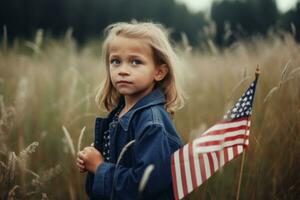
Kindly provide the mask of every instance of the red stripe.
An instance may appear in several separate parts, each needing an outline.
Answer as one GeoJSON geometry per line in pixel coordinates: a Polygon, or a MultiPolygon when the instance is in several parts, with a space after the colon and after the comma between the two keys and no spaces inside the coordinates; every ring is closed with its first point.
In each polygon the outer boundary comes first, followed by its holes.
{"type": "Polygon", "coordinates": [[[234,146],[233,147],[233,157],[235,158],[238,154],[238,146],[236,145],[234,146]]]}
{"type": "Polygon", "coordinates": [[[249,136],[242,134],[239,135],[227,137],[223,140],[218,140],[206,142],[202,142],[197,144],[197,147],[205,147],[213,145],[220,145],[225,142],[232,141],[239,139],[244,139],[246,140],[249,136]]]}
{"type": "Polygon", "coordinates": [[[179,151],[179,159],[180,165],[181,177],[183,192],[183,196],[186,196],[188,194],[187,189],[186,175],[185,173],[184,162],[183,149],[182,147],[179,151]]]}
{"type": "Polygon", "coordinates": [[[232,122],[237,122],[245,120],[247,120],[251,117],[241,117],[243,118],[239,118],[231,120],[222,120],[216,124],[222,124],[232,122]]]}
{"type": "Polygon", "coordinates": [[[199,160],[199,164],[202,180],[202,184],[206,179],[206,177],[205,166],[203,158],[203,154],[199,154],[198,156],[199,160]]]}
{"type": "Polygon", "coordinates": [[[177,183],[176,176],[177,178],[175,167],[174,158],[174,154],[172,154],[171,159],[171,167],[172,177],[173,189],[173,193],[175,200],[178,200],[179,199],[178,195],[177,186],[178,188],[177,183]]]}
{"type": "Polygon", "coordinates": [[[209,132],[208,132],[204,135],[201,137],[205,137],[209,135],[218,135],[223,134],[228,132],[232,132],[241,130],[245,130],[245,131],[250,129],[250,127],[246,125],[242,125],[240,126],[232,127],[224,129],[217,130],[209,132]]]}
{"type": "Polygon", "coordinates": [[[195,189],[197,187],[196,176],[195,172],[194,159],[194,154],[193,147],[192,143],[187,144],[189,145],[189,156],[190,168],[192,183],[192,184],[193,187],[191,188],[195,189]]]}
{"type": "Polygon", "coordinates": [[[228,161],[228,148],[224,148],[223,150],[224,154],[224,166],[228,161]]]}
{"type": "Polygon", "coordinates": [[[214,172],[214,166],[213,159],[211,153],[207,153],[207,155],[210,167],[210,171],[211,172],[210,175],[211,173],[211,177],[214,172]]]}

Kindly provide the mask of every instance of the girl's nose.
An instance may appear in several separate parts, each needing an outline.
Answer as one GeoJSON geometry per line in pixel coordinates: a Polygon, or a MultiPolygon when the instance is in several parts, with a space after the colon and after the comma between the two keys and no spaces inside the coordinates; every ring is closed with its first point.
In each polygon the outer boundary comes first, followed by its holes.
{"type": "Polygon", "coordinates": [[[129,70],[129,66],[127,64],[123,64],[123,65],[119,67],[119,70],[118,74],[122,76],[125,76],[130,74],[129,70]]]}

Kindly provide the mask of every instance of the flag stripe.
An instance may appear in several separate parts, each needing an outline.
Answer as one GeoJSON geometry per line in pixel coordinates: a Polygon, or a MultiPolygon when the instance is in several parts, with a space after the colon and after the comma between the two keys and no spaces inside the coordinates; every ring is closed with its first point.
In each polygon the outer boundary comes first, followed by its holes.
{"type": "Polygon", "coordinates": [[[241,118],[230,120],[222,120],[217,123],[217,124],[221,124],[228,123],[228,121],[237,122],[246,120],[250,117],[241,117],[241,118]]]}
{"type": "Polygon", "coordinates": [[[183,149],[184,163],[186,179],[187,187],[187,192],[190,193],[193,189],[191,177],[191,171],[189,159],[189,144],[188,144],[186,145],[185,145],[183,149]]]}
{"type": "Polygon", "coordinates": [[[201,175],[201,180],[202,180],[201,184],[206,180],[206,176],[204,166],[205,166],[204,163],[203,158],[203,154],[199,154],[198,156],[199,160],[199,164],[201,175]]]}
{"type": "MultiPolygon", "coordinates": [[[[199,158],[194,150],[194,158],[195,170],[196,176],[197,186],[199,186],[202,182],[201,172],[199,164],[199,158]]],[[[195,149],[195,141],[193,141],[193,149],[195,149]]]]}
{"type": "Polygon", "coordinates": [[[224,148],[223,150],[224,154],[224,164],[228,162],[228,148],[224,148]]]}
{"type": "Polygon", "coordinates": [[[192,183],[192,187],[194,190],[197,186],[196,176],[195,171],[194,153],[193,148],[193,144],[189,143],[189,157],[190,165],[191,175],[192,183]]]}
{"type": "Polygon", "coordinates": [[[211,176],[213,174],[215,170],[214,169],[214,165],[212,155],[209,153],[207,153],[207,156],[210,168],[211,176]]]}
{"type": "Polygon", "coordinates": [[[235,158],[238,154],[238,145],[234,145],[236,146],[233,146],[233,155],[235,158]]]}
{"type": "Polygon", "coordinates": [[[212,172],[210,170],[210,164],[208,160],[207,154],[203,154],[204,165],[206,178],[207,179],[211,176],[212,172]]]}
{"type": "Polygon", "coordinates": [[[244,148],[243,145],[237,145],[238,149],[237,147],[238,151],[238,154],[242,153],[244,148]]]}
{"type": "Polygon", "coordinates": [[[212,152],[211,154],[213,161],[214,168],[214,172],[218,170],[217,169],[219,168],[219,161],[217,160],[219,160],[217,156],[216,152],[212,152]]]}
{"type": "Polygon", "coordinates": [[[224,149],[220,150],[220,155],[219,153],[220,157],[220,167],[221,167],[225,164],[224,159],[224,149]]]}
{"type": "MultiPolygon", "coordinates": [[[[180,182],[176,180],[179,178],[176,173],[175,170],[175,163],[174,161],[176,154],[172,154],[174,155],[171,158],[171,164],[172,168],[171,166],[172,180],[173,188],[174,196],[175,200],[176,200],[180,199],[178,197],[178,189],[177,182],[180,182]]],[[[175,153],[178,152],[177,150],[175,153]]]]}
{"type": "Polygon", "coordinates": [[[225,137],[225,138],[218,139],[214,138],[212,140],[203,142],[202,141],[197,144],[198,147],[202,146],[219,145],[220,145],[225,142],[232,141],[239,139],[246,139],[250,136],[248,136],[244,134],[237,134],[239,135],[225,137]]]}
{"type": "MultiPolygon", "coordinates": [[[[217,124],[211,127],[200,136],[202,136],[207,134],[213,131],[221,130],[224,129],[232,127],[235,127],[243,125],[247,125],[248,119],[249,118],[246,118],[242,120],[236,120],[228,121],[223,123],[217,124]]],[[[250,126],[249,124],[248,126],[250,126]]]]}
{"type": "Polygon", "coordinates": [[[199,146],[195,146],[195,152],[200,153],[205,153],[210,152],[219,151],[226,147],[237,145],[244,145],[247,140],[245,142],[244,138],[242,139],[237,139],[232,141],[228,141],[220,144],[222,144],[222,146],[220,145],[203,146],[197,147],[199,146]]]}
{"type": "Polygon", "coordinates": [[[177,186],[176,189],[178,192],[178,199],[180,199],[184,197],[182,185],[182,181],[180,180],[182,180],[180,167],[181,165],[179,159],[179,151],[181,150],[179,150],[174,153],[174,160],[176,176],[175,179],[176,177],[176,182],[177,186]]]}
{"type": "MultiPolygon", "coordinates": [[[[184,161],[185,163],[183,155],[183,149],[182,147],[179,151],[179,156],[180,166],[181,178],[182,176],[181,180],[182,184],[183,196],[187,196],[185,195],[189,193],[187,193],[187,189],[186,176],[184,166],[185,166],[184,161]]],[[[185,144],[184,148],[186,146],[185,144]]]]}
{"type": "Polygon", "coordinates": [[[229,147],[227,148],[228,154],[228,160],[232,160],[234,158],[233,151],[233,147],[229,147]]]}
{"type": "Polygon", "coordinates": [[[221,135],[221,137],[224,133],[238,131],[238,130],[242,130],[244,131],[249,129],[250,127],[246,125],[242,125],[238,126],[230,127],[227,128],[216,130],[208,132],[207,134],[202,137],[204,138],[214,135],[221,135]]]}

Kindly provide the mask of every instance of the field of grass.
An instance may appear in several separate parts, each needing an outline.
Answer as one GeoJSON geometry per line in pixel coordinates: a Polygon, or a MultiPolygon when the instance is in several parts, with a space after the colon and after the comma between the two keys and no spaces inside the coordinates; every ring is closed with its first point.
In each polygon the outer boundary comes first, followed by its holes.
{"type": "MultiPolygon", "coordinates": [[[[16,40],[9,48],[4,41],[0,50],[0,199],[86,199],[84,188],[84,175],[79,173],[74,163],[74,154],[79,149],[78,138],[82,134],[81,147],[88,145],[92,142],[95,117],[106,113],[98,110],[94,102],[96,91],[105,73],[101,58],[101,41],[92,42],[81,47],[76,45],[69,33],[62,39],[45,38],[40,30],[34,40],[25,42],[16,40]]],[[[240,41],[225,49],[219,49],[209,42],[205,50],[199,51],[189,48],[186,42],[180,43],[177,49],[183,64],[180,70],[180,77],[188,97],[184,108],[176,113],[174,121],[176,128],[186,143],[218,121],[236,100],[253,79],[256,65],[260,65],[261,73],[254,102],[249,148],[246,152],[241,188],[240,199],[297,199],[300,195],[300,55],[300,45],[295,42],[292,35],[285,33],[280,35],[270,35],[267,39],[255,38],[244,41],[240,41]]],[[[234,199],[236,196],[242,156],[228,164],[191,195],[186,199],[234,199]]]]}

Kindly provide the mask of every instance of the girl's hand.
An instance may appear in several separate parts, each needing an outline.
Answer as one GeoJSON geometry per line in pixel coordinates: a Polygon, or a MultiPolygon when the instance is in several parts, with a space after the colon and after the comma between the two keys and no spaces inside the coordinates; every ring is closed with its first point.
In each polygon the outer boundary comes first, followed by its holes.
{"type": "Polygon", "coordinates": [[[87,171],[87,169],[86,169],[84,161],[78,157],[77,156],[76,164],[79,169],[80,172],[83,173],[87,171]]]}
{"type": "Polygon", "coordinates": [[[101,163],[104,162],[104,158],[103,157],[99,151],[93,147],[85,147],[82,151],[78,152],[78,156],[83,162],[85,166],[85,169],[91,172],[95,173],[96,170],[99,164],[103,164],[101,163]]]}

